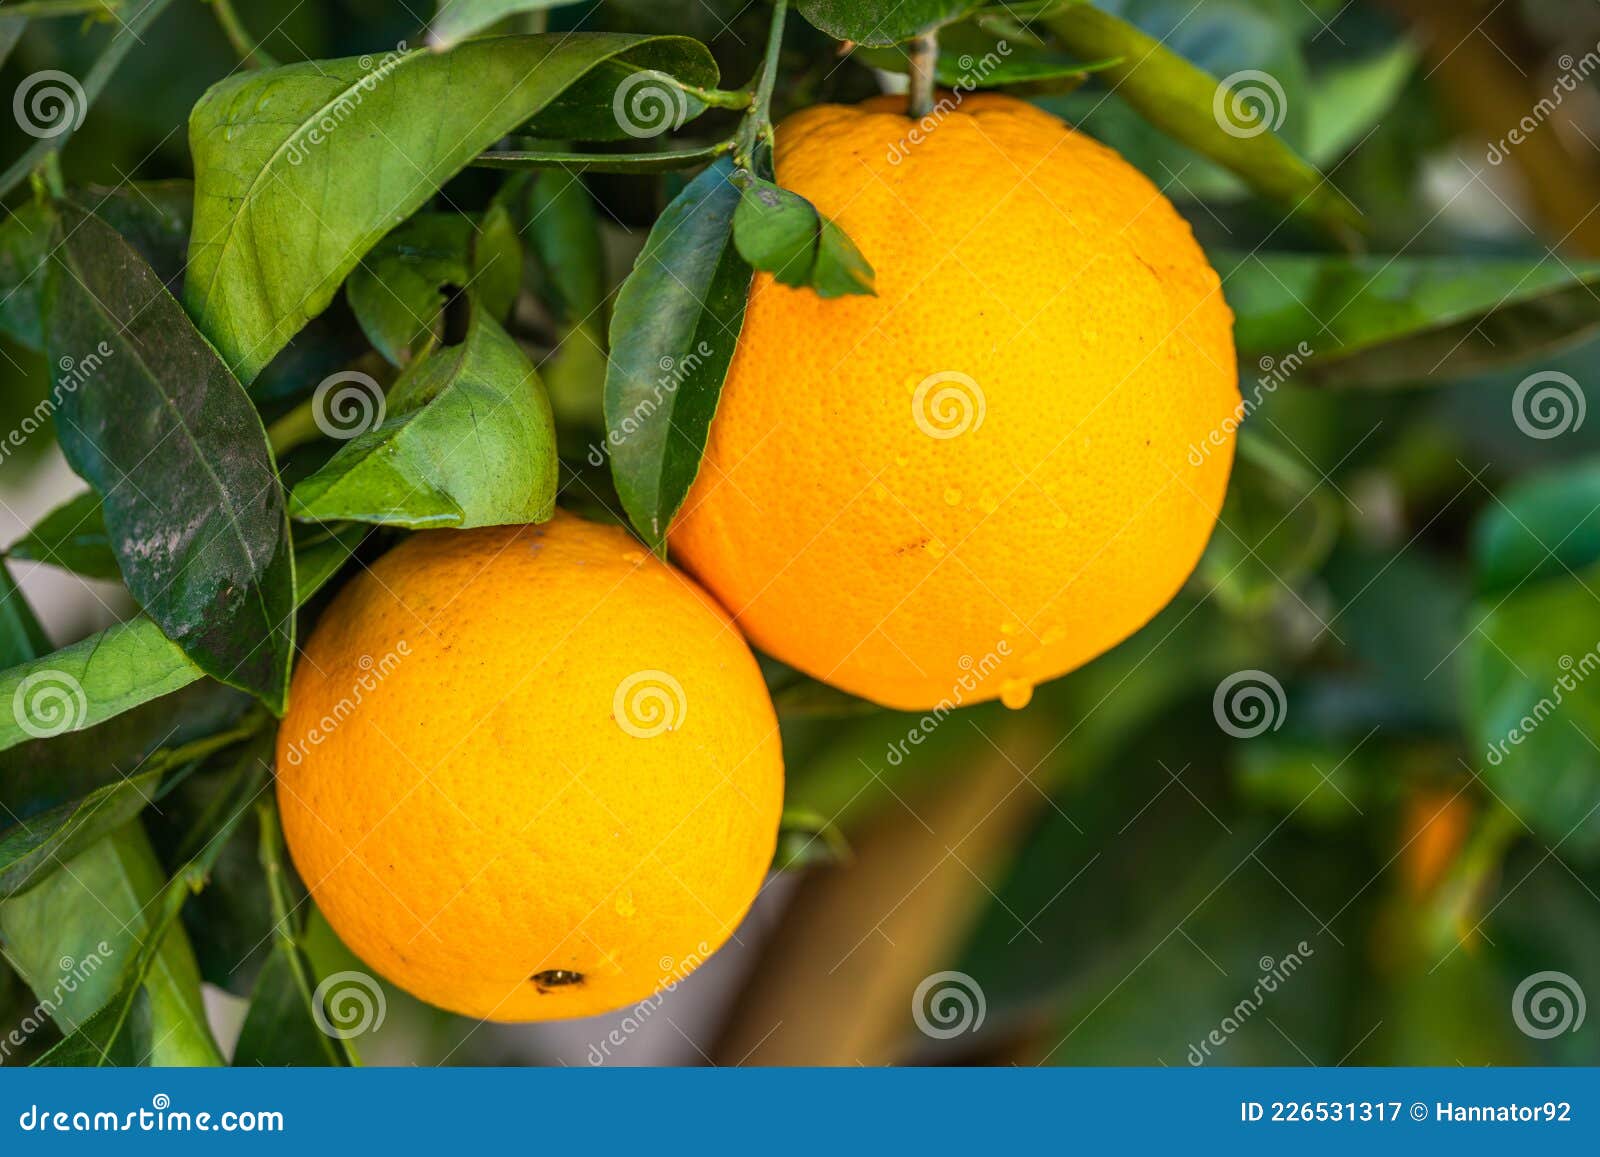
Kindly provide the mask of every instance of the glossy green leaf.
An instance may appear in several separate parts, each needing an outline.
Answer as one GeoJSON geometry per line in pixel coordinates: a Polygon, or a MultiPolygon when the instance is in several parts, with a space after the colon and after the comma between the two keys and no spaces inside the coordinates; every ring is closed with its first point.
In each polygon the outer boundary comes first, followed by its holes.
{"type": "Polygon", "coordinates": [[[582,0],[438,0],[436,12],[428,27],[427,42],[436,51],[447,51],[461,41],[484,32],[500,21],[510,16],[574,4],[582,0]]]}
{"type": "MultiPolygon", "coordinates": [[[[142,615],[102,630],[77,643],[0,671],[0,704],[10,704],[10,710],[0,708],[0,752],[29,740],[88,729],[131,709],[181,689],[201,679],[205,673],[148,616],[142,615]]],[[[349,540],[330,535],[297,553],[299,601],[307,599],[348,560],[353,545],[349,540]]]]}
{"type": "Polygon", "coordinates": [[[108,1063],[130,1054],[140,1063],[159,1065],[216,1065],[222,1060],[207,1026],[194,959],[186,936],[167,919],[161,900],[169,892],[143,829],[133,821],[98,841],[31,890],[0,902],[0,933],[10,958],[41,1000],[53,1001],[52,1017],[68,1036],[38,1063],[108,1063]],[[117,1050],[125,1032],[131,1040],[117,1050]]]}
{"type": "Polygon", "coordinates": [[[469,291],[496,319],[504,319],[520,286],[521,250],[502,208],[485,215],[481,224],[459,214],[423,213],[412,218],[376,244],[346,282],[346,296],[361,328],[374,347],[392,364],[404,367],[416,354],[444,339],[444,309],[451,289],[469,291]]]}
{"type": "Polygon", "coordinates": [[[1525,360],[1539,351],[1576,341],[1600,322],[1600,300],[1593,287],[1600,282],[1600,263],[1523,258],[1370,256],[1357,258],[1282,254],[1240,255],[1212,254],[1236,319],[1236,338],[1241,356],[1286,355],[1303,342],[1310,352],[1303,369],[1295,369],[1295,381],[1333,386],[1389,385],[1463,375],[1492,365],[1525,360]]]}
{"type": "Polygon", "coordinates": [[[1465,711],[1473,747],[1468,758],[1501,799],[1547,843],[1560,844],[1563,856],[1591,860],[1600,850],[1600,686],[1600,604],[1593,593],[1600,588],[1600,566],[1590,565],[1576,574],[1528,584],[1508,595],[1492,597],[1469,609],[1464,625],[1465,711]]]}
{"type": "Polygon", "coordinates": [[[698,469],[718,397],[742,325],[752,271],[733,243],[734,216],[741,200],[730,160],[723,159],[699,174],[663,211],[615,301],[610,334],[611,358],[604,387],[607,440],[616,488],[632,524],[654,549],[663,550],[669,522],[683,501],[698,469]]]}
{"type": "Polygon", "coordinates": [[[30,109],[27,119],[38,139],[0,175],[0,198],[7,194],[48,157],[64,148],[128,52],[136,45],[146,42],[151,25],[161,16],[172,0],[147,0],[135,9],[118,17],[109,39],[79,83],[75,78],[72,86],[50,76],[48,72],[31,74],[14,93],[14,107],[30,109]]]}
{"type": "Polygon", "coordinates": [[[870,46],[886,46],[905,41],[958,19],[979,5],[982,0],[797,0],[796,7],[809,23],[837,39],[870,46]]]}
{"type": "Polygon", "coordinates": [[[1512,592],[1527,583],[1584,570],[1600,560],[1600,463],[1588,461],[1528,479],[1505,491],[1497,502],[1486,505],[1473,537],[1474,576],[1478,590],[1485,594],[1512,592]]]}
{"type": "Polygon", "coordinates": [[[1140,29],[1099,8],[1082,2],[1067,4],[1043,16],[1041,22],[1064,47],[1085,60],[1117,59],[1099,74],[1119,97],[1160,130],[1240,177],[1255,190],[1343,237],[1350,237],[1362,222],[1359,211],[1275,133],[1288,109],[1281,90],[1259,79],[1267,74],[1235,74],[1231,86],[1195,66],[1140,29]]]}
{"type": "Polygon", "coordinates": [[[414,527],[469,527],[543,521],[553,510],[557,477],[555,434],[548,400],[536,371],[515,342],[481,308],[474,311],[467,338],[458,345],[437,350],[411,367],[391,389],[384,423],[347,442],[322,469],[296,485],[291,496],[291,512],[296,519],[325,522],[347,520],[414,527]]]}
{"type": "Polygon", "coordinates": [[[303,324],[324,309],[363,254],[480,152],[540,111],[598,66],[611,61],[627,75],[654,68],[700,84],[715,84],[716,68],[704,46],[686,38],[570,33],[470,41],[445,54],[422,50],[372,58],[347,58],[237,74],[210,89],[191,113],[190,138],[196,169],[196,211],[186,295],[189,310],[243,382],[249,382],[303,324]]]}
{"type": "Polygon", "coordinates": [[[756,270],[770,272],[779,283],[795,287],[809,287],[823,298],[852,294],[873,294],[873,269],[848,238],[834,223],[822,217],[807,199],[768,181],[747,175],[734,218],[734,241],[740,255],[756,270]]]}
{"type": "Polygon", "coordinates": [[[34,885],[91,844],[136,816],[149,802],[165,771],[159,766],[98,789],[81,800],[65,804],[0,831],[0,899],[11,897],[34,885]]]}
{"type": "Polygon", "coordinates": [[[105,524],[99,495],[92,491],[86,491],[53,510],[24,536],[5,550],[6,556],[13,559],[50,564],[87,577],[110,580],[120,579],[121,575],[105,524]]]}
{"type": "Polygon", "coordinates": [[[284,502],[263,427],[248,398],[152,271],[114,231],[88,213],[63,207],[46,299],[50,358],[61,372],[57,382],[59,439],[68,463],[102,495],[105,521],[123,578],[142,607],[203,671],[282,710],[293,647],[293,566],[284,502]]]}

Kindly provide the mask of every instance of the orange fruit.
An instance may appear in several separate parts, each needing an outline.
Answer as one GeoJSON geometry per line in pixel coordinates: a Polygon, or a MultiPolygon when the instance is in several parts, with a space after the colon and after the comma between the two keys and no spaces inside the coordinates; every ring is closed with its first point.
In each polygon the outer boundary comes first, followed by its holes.
{"type": "Polygon", "coordinates": [[[622,531],[560,513],[546,525],[415,534],[342,589],[305,645],[278,740],[278,796],[288,849],[317,903],[346,944],[374,970],[423,1000],[469,1016],[514,1021],[586,1016],[637,1002],[680,979],[726,940],[756,896],[774,852],[784,778],[775,715],[757,663],[723,611],[694,584],[653,557],[622,531]]]}
{"type": "Polygon", "coordinates": [[[946,114],[909,122],[899,98],[805,109],[777,129],[776,178],[841,226],[876,269],[877,295],[825,299],[758,273],[699,473],[669,537],[677,558],[721,600],[757,647],[812,676],[889,707],[916,709],[996,698],[1021,706],[1035,685],[1088,662],[1138,629],[1172,598],[1195,566],[1219,514],[1232,459],[1238,390],[1230,312],[1188,225],[1156,187],[1115,153],[1035,107],[1003,95],[968,95],[946,114]]]}

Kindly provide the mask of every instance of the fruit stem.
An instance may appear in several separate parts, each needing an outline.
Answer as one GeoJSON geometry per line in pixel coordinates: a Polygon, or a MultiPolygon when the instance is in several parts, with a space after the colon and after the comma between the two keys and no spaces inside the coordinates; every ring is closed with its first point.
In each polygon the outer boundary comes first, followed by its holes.
{"type": "Polygon", "coordinates": [[[928,115],[934,107],[935,75],[938,54],[937,31],[933,30],[912,39],[909,48],[909,92],[907,114],[911,119],[920,119],[928,115]]]}
{"type": "Polygon", "coordinates": [[[735,139],[734,160],[737,167],[754,171],[758,146],[765,145],[770,152],[773,141],[773,131],[770,114],[770,103],[775,83],[787,9],[787,0],[775,0],[774,9],[762,66],[754,85],[748,111],[735,139]]]}
{"type": "Polygon", "coordinates": [[[249,68],[271,68],[276,66],[277,61],[252,40],[234,9],[231,0],[209,0],[221,28],[243,64],[249,68]]]}

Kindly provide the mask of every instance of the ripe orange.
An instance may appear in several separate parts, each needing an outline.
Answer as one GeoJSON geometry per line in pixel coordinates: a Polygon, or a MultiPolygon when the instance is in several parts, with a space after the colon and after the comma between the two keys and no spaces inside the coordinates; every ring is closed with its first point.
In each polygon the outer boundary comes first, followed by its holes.
{"type": "Polygon", "coordinates": [[[547,525],[415,534],[343,589],[305,645],[278,740],[278,796],[292,860],[335,930],[369,966],[419,998],[463,1014],[499,1020],[538,1020],[590,1015],[639,1001],[696,967],[731,934],[760,887],[774,851],[784,780],[774,712],[756,662],[723,611],[695,585],[645,552],[624,532],[559,513],[547,525]]]}
{"type": "Polygon", "coordinates": [[[1091,660],[1143,625],[1175,594],[1196,563],[1218,516],[1231,464],[1237,392],[1231,318],[1216,275],[1168,199],[1120,156],[1034,107],[1003,95],[975,95],[917,125],[890,100],[806,109],[777,130],[776,177],[842,226],[877,271],[877,296],[825,299],[758,274],[700,472],[669,538],[678,558],[728,607],[756,646],[807,673],[886,706],[913,710],[998,697],[1020,706],[1035,685],[1091,660]]]}

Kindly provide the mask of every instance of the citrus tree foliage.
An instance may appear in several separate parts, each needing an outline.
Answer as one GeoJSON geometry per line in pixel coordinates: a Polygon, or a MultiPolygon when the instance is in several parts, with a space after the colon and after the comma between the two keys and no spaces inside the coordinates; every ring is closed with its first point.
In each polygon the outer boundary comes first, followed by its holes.
{"type": "MultiPolygon", "coordinates": [[[[1040,693],[1020,716],[981,706],[907,744],[908,720],[768,663],[791,779],[777,869],[803,874],[851,860],[851,845],[921,792],[963,781],[993,733],[1035,738],[1022,791],[1044,802],[986,871],[972,919],[940,930],[947,965],[983,981],[991,1024],[1051,1026],[1046,1061],[1180,1063],[1236,1003],[1240,983],[1301,952],[1300,994],[1207,1047],[1232,1063],[1597,1060],[1595,1037],[1517,1032],[1503,1008],[1525,976],[1556,969],[1600,1000],[1600,675],[1600,466],[1588,410],[1600,249],[1550,189],[1600,196],[1526,107],[1502,110],[1518,136],[1469,120],[1457,195],[1431,201],[1464,82],[1389,5],[1145,0],[687,2],[440,0],[435,10],[154,0],[126,6],[26,5],[0,19],[0,52],[17,122],[0,175],[0,331],[6,374],[0,469],[8,502],[57,453],[83,485],[16,529],[0,568],[0,1026],[31,1025],[7,1064],[356,1064],[366,1043],[329,1029],[329,983],[353,967],[288,863],[270,790],[272,740],[302,636],[333,590],[406,533],[546,521],[559,504],[619,520],[658,553],[697,475],[755,278],[830,298],[874,293],[874,256],[778,178],[772,129],[791,110],[911,86],[923,133],[976,90],[1008,91],[1077,124],[1139,166],[1191,220],[1234,314],[1243,399],[1238,457],[1220,527],[1189,588],[1138,637],[1040,693]],[[118,614],[42,627],[19,578],[77,575],[118,614]],[[1544,193],[1492,242],[1470,213],[1496,215],[1482,172],[1502,165],[1544,193]],[[238,1041],[219,1045],[200,999],[207,983],[246,1002],[238,1041]]],[[[1508,11],[1523,92],[1554,29],[1508,11]]]]}

